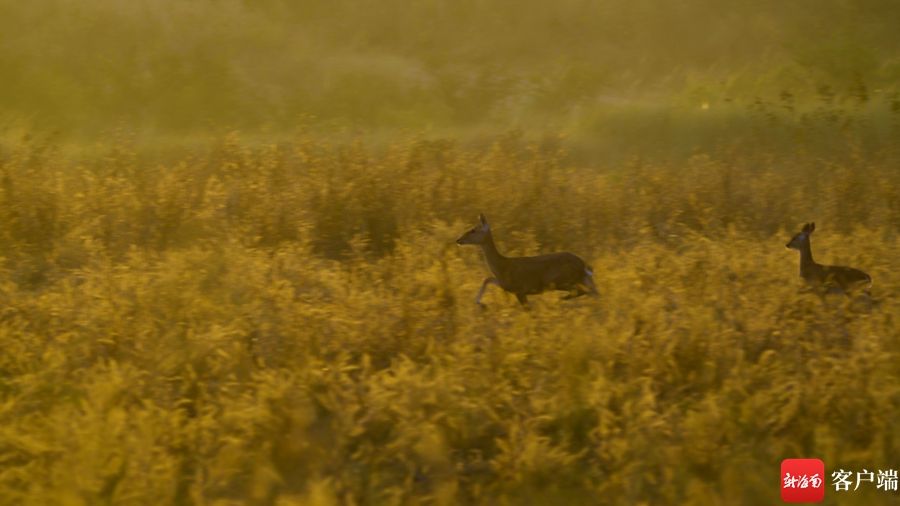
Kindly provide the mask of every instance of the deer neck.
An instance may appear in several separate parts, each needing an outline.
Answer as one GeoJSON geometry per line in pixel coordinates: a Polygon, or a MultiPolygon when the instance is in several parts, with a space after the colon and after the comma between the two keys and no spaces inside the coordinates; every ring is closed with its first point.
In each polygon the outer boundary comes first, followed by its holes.
{"type": "Polygon", "coordinates": [[[818,269],[819,265],[815,263],[811,250],[811,244],[807,241],[801,246],[800,253],[800,272],[802,277],[807,278],[813,276],[818,269]]]}
{"type": "Polygon", "coordinates": [[[490,270],[497,277],[501,271],[501,266],[506,259],[507,258],[500,254],[493,240],[491,232],[489,232],[485,240],[481,245],[484,256],[490,270]]]}

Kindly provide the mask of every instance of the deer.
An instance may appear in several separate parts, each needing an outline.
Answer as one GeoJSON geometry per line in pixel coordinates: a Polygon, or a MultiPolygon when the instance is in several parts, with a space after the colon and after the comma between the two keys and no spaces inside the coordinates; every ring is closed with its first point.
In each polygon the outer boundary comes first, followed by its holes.
{"type": "Polygon", "coordinates": [[[811,249],[810,237],[815,229],[815,222],[805,224],[800,232],[795,235],[786,245],[787,248],[800,251],[800,275],[813,289],[826,293],[838,293],[847,295],[852,291],[860,289],[867,293],[872,281],[871,276],[859,269],[843,266],[822,265],[814,261],[811,249]]]}
{"type": "Polygon", "coordinates": [[[496,285],[506,291],[514,294],[521,305],[526,307],[528,295],[535,295],[550,290],[568,291],[570,293],[561,299],[566,300],[589,294],[596,296],[598,293],[593,281],[593,271],[582,259],[572,253],[564,252],[525,257],[506,257],[499,252],[494,242],[490,226],[484,215],[480,214],[478,224],[457,239],[457,245],[475,245],[481,248],[492,276],[485,278],[475,300],[476,304],[483,307],[481,299],[489,285],[496,285]]]}

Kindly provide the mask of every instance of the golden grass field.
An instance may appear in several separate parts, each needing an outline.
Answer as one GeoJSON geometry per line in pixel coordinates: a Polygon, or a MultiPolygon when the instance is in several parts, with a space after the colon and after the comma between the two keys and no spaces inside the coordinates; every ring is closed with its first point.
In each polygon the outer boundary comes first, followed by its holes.
{"type": "Polygon", "coordinates": [[[0,0],[0,506],[304,506],[459,505],[767,506],[780,503],[780,464],[783,458],[821,458],[826,463],[826,506],[899,504],[900,495],[863,484],[857,492],[834,493],[831,471],[900,470],[900,36],[898,0],[423,0],[0,0]],[[569,251],[591,264],[600,296],[561,301],[561,292],[532,296],[527,310],[496,286],[488,288],[482,310],[473,301],[488,272],[478,248],[454,244],[481,213],[489,218],[500,252],[513,256],[569,251]],[[797,252],[784,247],[805,222],[817,223],[811,246],[818,262],[862,268],[874,279],[871,297],[819,296],[803,287],[797,252]]]}
{"type": "MultiPolygon", "coordinates": [[[[271,145],[249,143],[234,133],[202,149],[167,158],[143,156],[122,139],[88,153],[67,154],[52,143],[27,140],[4,146],[0,166],[0,503],[34,505],[129,504],[289,505],[388,504],[777,504],[779,462],[786,457],[822,457],[829,469],[898,468],[900,404],[900,274],[900,174],[896,150],[861,154],[848,139],[845,157],[827,159],[804,152],[711,152],[672,162],[634,159],[619,166],[583,166],[567,157],[565,138],[532,139],[512,133],[477,145],[411,136],[385,145],[302,138],[271,145]],[[568,249],[592,264],[601,297],[560,302],[557,293],[533,297],[530,311],[493,286],[481,311],[472,301],[487,271],[477,249],[456,247],[453,240],[473,224],[479,211],[488,214],[501,252],[520,255],[568,249]],[[802,292],[797,253],[783,246],[803,222],[818,222],[812,245],[818,261],[861,267],[874,277],[871,301],[802,292]]],[[[888,504],[898,496],[872,489],[828,498],[828,504],[888,504]]]]}

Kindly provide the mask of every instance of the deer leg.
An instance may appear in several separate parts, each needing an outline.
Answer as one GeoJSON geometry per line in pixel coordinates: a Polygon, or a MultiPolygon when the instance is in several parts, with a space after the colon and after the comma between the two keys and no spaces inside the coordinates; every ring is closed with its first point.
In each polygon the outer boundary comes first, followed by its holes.
{"type": "Polygon", "coordinates": [[[580,287],[578,287],[575,292],[571,292],[561,298],[561,300],[568,300],[573,299],[579,297],[588,293],[588,292],[584,290],[580,287]]]}
{"type": "Polygon", "coordinates": [[[477,295],[475,300],[476,304],[481,305],[481,299],[488,285],[493,284],[499,286],[499,282],[496,278],[492,277],[487,277],[484,281],[477,295]]]}
{"type": "Polygon", "coordinates": [[[595,296],[599,294],[590,276],[586,276],[583,280],[575,285],[575,291],[569,293],[560,300],[568,300],[589,294],[595,296]]]}
{"type": "Polygon", "coordinates": [[[872,296],[870,288],[865,288],[857,298],[866,304],[867,308],[879,307],[881,305],[881,301],[876,299],[872,296]]]}
{"type": "Polygon", "coordinates": [[[524,306],[527,304],[527,298],[526,294],[520,293],[516,293],[515,295],[519,303],[524,306]]]}

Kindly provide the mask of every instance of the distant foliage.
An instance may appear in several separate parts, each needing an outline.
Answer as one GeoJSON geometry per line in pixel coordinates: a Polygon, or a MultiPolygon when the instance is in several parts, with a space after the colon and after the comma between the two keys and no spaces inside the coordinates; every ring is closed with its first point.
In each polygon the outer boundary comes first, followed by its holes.
{"type": "Polygon", "coordinates": [[[0,126],[10,123],[92,137],[116,124],[140,124],[147,134],[178,132],[202,133],[211,128],[290,129],[300,122],[391,130],[427,126],[452,129],[502,124],[504,128],[553,124],[550,130],[576,127],[583,115],[604,115],[612,104],[634,101],[660,109],[683,97],[700,98],[694,105],[725,98],[746,103],[758,96],[777,97],[784,89],[801,98],[826,87],[837,101],[863,97],[877,103],[900,92],[900,37],[891,20],[900,19],[900,4],[894,0],[820,0],[809,2],[718,0],[556,0],[430,0],[426,1],[292,0],[44,0],[37,2],[0,0],[0,126]]]}
{"type": "MultiPolygon", "coordinates": [[[[513,133],[475,145],[446,139],[411,138],[380,144],[359,141],[332,143],[305,137],[274,145],[255,145],[232,133],[208,148],[169,158],[137,152],[126,142],[79,154],[64,153],[53,141],[26,140],[0,147],[0,504],[775,504],[779,463],[784,457],[819,457],[849,469],[896,466],[900,384],[900,264],[900,162],[896,149],[866,150],[847,136],[827,160],[812,150],[741,149],[697,152],[687,158],[587,166],[568,154],[566,139],[537,140],[513,133]],[[487,293],[483,312],[472,301],[486,271],[476,251],[452,244],[481,211],[490,217],[501,252],[520,255],[569,249],[592,264],[601,297],[560,303],[553,294],[536,297],[529,312],[500,290],[487,293]],[[820,261],[860,266],[874,277],[873,302],[800,293],[797,256],[783,247],[801,222],[816,220],[815,254],[820,261]]],[[[873,491],[846,495],[846,504],[876,504],[888,498],[873,491]]]]}

